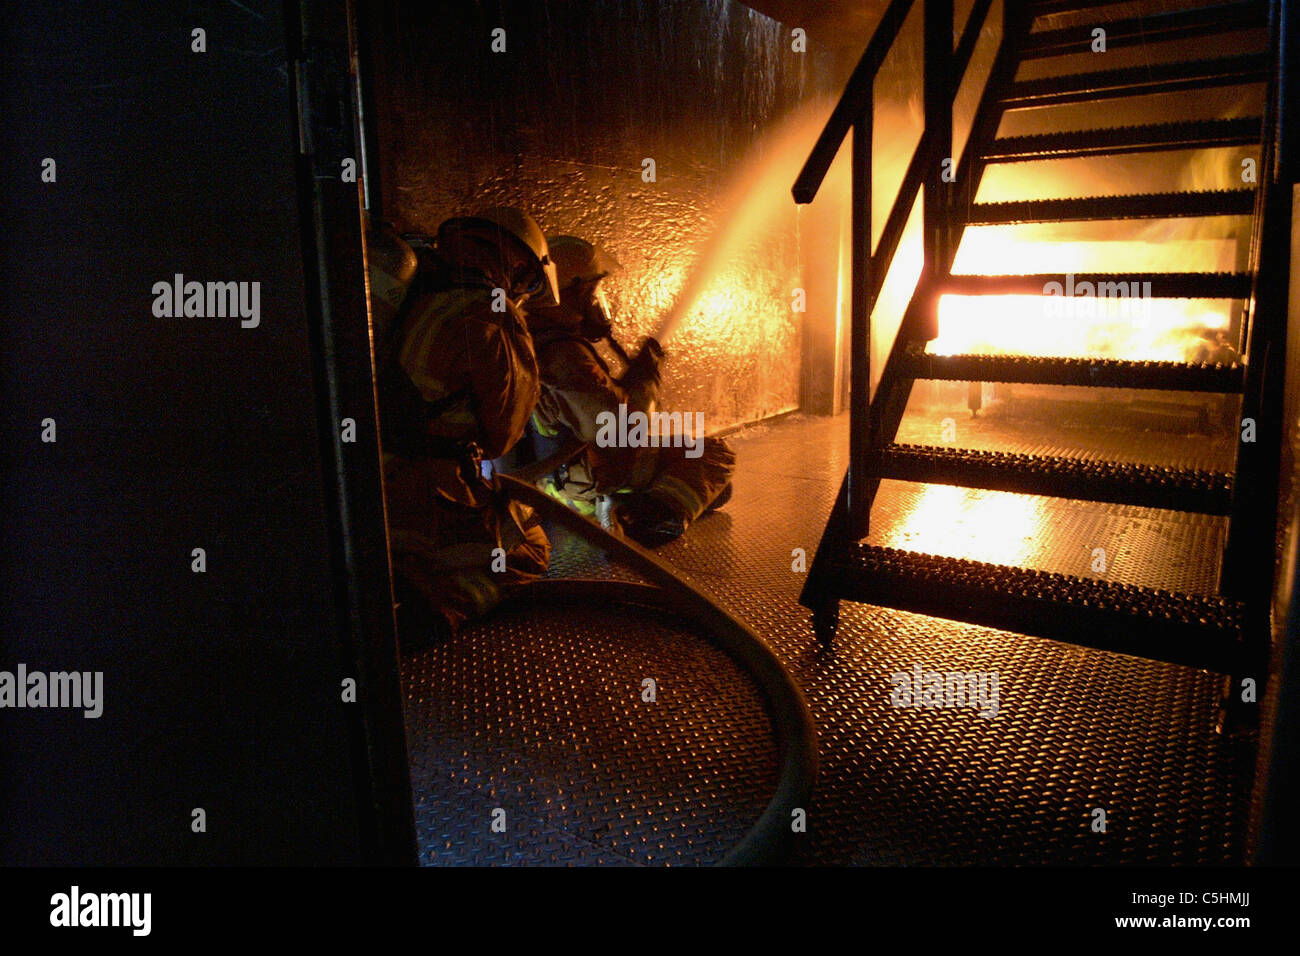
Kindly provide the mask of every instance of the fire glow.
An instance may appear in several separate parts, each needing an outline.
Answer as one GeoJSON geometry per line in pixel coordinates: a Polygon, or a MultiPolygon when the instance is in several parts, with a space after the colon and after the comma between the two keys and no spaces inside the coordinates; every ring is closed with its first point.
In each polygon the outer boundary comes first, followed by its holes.
{"type": "MultiPolygon", "coordinates": [[[[1045,223],[969,227],[965,230],[952,268],[955,275],[1110,274],[1127,288],[1118,296],[1082,285],[1035,295],[941,295],[938,305],[938,337],[927,345],[932,354],[985,354],[1194,362],[1235,360],[1234,322],[1242,308],[1235,300],[1156,298],[1128,287],[1127,274],[1185,271],[1224,272],[1242,269],[1244,216],[1131,222],[1045,223]]],[[[768,134],[742,166],[720,205],[722,226],[683,261],[662,264],[656,301],[671,303],[658,329],[661,340],[683,326],[691,337],[720,334],[760,306],[748,271],[739,266],[760,252],[761,239],[788,225],[783,184],[794,176],[827,110],[821,102],[794,115],[768,134]]],[[[1148,188],[1227,188],[1220,166],[1236,169],[1215,149],[1200,157],[1162,157],[1176,168],[1165,167],[1166,183],[1124,181],[1114,172],[1078,161],[1031,163],[1014,179],[994,168],[981,188],[979,202],[1002,201],[1072,195],[1113,195],[1148,188]]],[[[922,268],[919,198],[873,310],[872,367],[874,385],[922,268]]],[[[846,327],[850,287],[846,215],[835,257],[802,260],[803,270],[834,269],[837,282],[823,286],[836,294],[833,320],[838,328],[846,327]]],[[[873,168],[878,184],[899,181],[911,155],[904,137],[884,138],[873,152],[873,168]]],[[[823,189],[827,202],[848,205],[851,195],[844,161],[837,161],[823,189]]],[[[906,111],[900,104],[879,104],[881,128],[903,128],[906,111]]],[[[891,196],[873,196],[873,238],[878,238],[891,196]]]]}
{"type": "MultiPolygon", "coordinates": [[[[939,304],[939,335],[928,347],[933,354],[1004,354],[1197,362],[1219,345],[1231,326],[1231,300],[1143,299],[1139,308],[1128,296],[1098,295],[1095,288],[1065,290],[1045,289],[1043,295],[971,296],[943,295],[939,304]]],[[[955,274],[1057,273],[1066,262],[1080,272],[1115,272],[1117,264],[1129,271],[1167,271],[1174,262],[1205,263],[1210,270],[1230,267],[1236,244],[1232,239],[1168,239],[1158,243],[1139,240],[1041,242],[1021,227],[996,227],[969,229],[954,263],[955,274]]]]}
{"type": "MultiPolygon", "coordinates": [[[[690,269],[663,269],[659,298],[673,302],[654,335],[663,342],[681,326],[689,326],[691,334],[717,334],[722,325],[750,314],[758,306],[753,297],[758,293],[747,280],[753,271],[743,267],[776,232],[793,222],[786,185],[794,179],[806,154],[807,143],[816,136],[832,104],[816,101],[786,119],[765,136],[745,160],[719,203],[721,224],[695,252],[690,269]]],[[[847,194],[847,183],[835,191],[841,196],[847,194]]]]}
{"type": "MultiPolygon", "coordinates": [[[[1042,295],[988,296],[942,296],[939,305],[939,337],[928,346],[933,354],[1001,354],[1190,362],[1232,357],[1233,300],[1146,299],[1138,309],[1126,296],[1101,296],[1096,289],[1075,291],[1068,304],[1046,287],[1042,295]]],[[[1241,267],[1248,221],[1237,216],[1134,221],[1022,224],[967,228],[952,267],[954,274],[985,275],[1111,273],[1118,282],[1135,273],[1235,271],[1241,267]]],[[[979,202],[1114,195],[1170,189],[1226,189],[1242,185],[1232,179],[1241,166],[1233,149],[1151,156],[1049,161],[990,169],[980,187],[979,202]]]]}
{"type": "Polygon", "coordinates": [[[1145,314],[1137,314],[1128,300],[1117,298],[1091,298],[1089,307],[1062,308],[1058,296],[960,296],[944,295],[939,302],[940,336],[930,343],[929,351],[935,354],[1014,354],[1039,357],[1113,358],[1178,362],[1204,361],[1221,348],[1230,324],[1228,315],[1205,300],[1144,300],[1145,314]]]}
{"type": "Polygon", "coordinates": [[[1038,535],[1046,518],[1043,499],[1021,494],[981,491],[949,485],[920,485],[908,502],[906,513],[877,540],[871,541],[886,547],[905,549],[947,557],[970,559],[1005,565],[1020,565],[1026,563],[1035,550],[1038,535]],[[977,499],[980,507],[970,506],[977,499]]]}

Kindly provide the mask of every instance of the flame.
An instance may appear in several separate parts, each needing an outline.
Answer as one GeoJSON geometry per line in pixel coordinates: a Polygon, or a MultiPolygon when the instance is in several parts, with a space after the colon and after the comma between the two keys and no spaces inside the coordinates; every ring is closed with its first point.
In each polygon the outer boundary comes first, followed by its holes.
{"type": "MultiPolygon", "coordinates": [[[[939,337],[929,345],[936,354],[983,353],[1173,361],[1223,360],[1233,350],[1228,338],[1237,305],[1231,300],[1148,299],[1139,301],[1072,296],[1051,296],[1041,295],[982,297],[945,295],[939,303],[939,337]]],[[[1246,217],[1206,217],[1168,220],[1029,224],[967,228],[953,265],[953,273],[981,275],[1110,273],[1123,282],[1126,274],[1145,272],[1232,271],[1241,268],[1245,249],[1239,238],[1250,234],[1246,217]]],[[[1254,151],[1212,149],[1203,151],[1044,161],[990,168],[980,185],[979,202],[1240,187],[1241,159],[1254,151]]]]}
{"type": "MultiPolygon", "coordinates": [[[[1234,306],[1230,300],[1142,298],[1136,286],[1137,297],[1097,297],[1089,288],[1086,295],[1059,294],[992,296],[943,295],[939,304],[939,336],[928,348],[935,354],[998,353],[1025,355],[1175,361],[1198,361],[1225,345],[1234,306]]],[[[953,267],[956,274],[1024,274],[1077,272],[1111,272],[1122,282],[1126,273],[1172,271],[1189,268],[1230,269],[1236,254],[1236,240],[1217,238],[1175,238],[1084,241],[1045,241],[1025,226],[999,226],[968,229],[953,267]]]]}

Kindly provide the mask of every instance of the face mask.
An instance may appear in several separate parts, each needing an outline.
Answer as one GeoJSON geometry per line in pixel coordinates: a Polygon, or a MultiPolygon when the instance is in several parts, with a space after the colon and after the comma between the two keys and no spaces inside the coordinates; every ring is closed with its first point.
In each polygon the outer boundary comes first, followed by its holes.
{"type": "Polygon", "coordinates": [[[594,293],[591,300],[583,309],[579,327],[580,334],[593,341],[601,339],[611,334],[611,322],[608,304],[603,290],[597,289],[594,293]]]}
{"type": "Polygon", "coordinates": [[[535,297],[542,289],[546,280],[545,274],[541,270],[531,266],[519,266],[511,279],[513,298],[520,302],[531,297],[535,297]]]}

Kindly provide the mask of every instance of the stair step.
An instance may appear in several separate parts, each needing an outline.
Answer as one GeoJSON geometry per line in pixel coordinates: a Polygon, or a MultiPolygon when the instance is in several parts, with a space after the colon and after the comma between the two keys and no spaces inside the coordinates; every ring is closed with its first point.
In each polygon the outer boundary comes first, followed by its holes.
{"type": "Polygon", "coordinates": [[[877,465],[881,477],[907,481],[960,486],[1006,492],[1066,498],[1220,515],[1230,512],[1232,476],[1221,472],[1166,468],[1139,464],[975,450],[925,445],[891,444],[882,448],[877,465]]]}
{"type": "Polygon", "coordinates": [[[1012,383],[1227,393],[1239,393],[1243,388],[1244,367],[1237,363],[1190,363],[1002,355],[933,355],[925,352],[922,344],[908,349],[903,361],[903,374],[910,378],[970,382],[982,381],[1012,383]]]}
{"type": "Polygon", "coordinates": [[[1101,7],[1117,5],[1128,0],[1029,0],[1026,4],[1030,15],[1036,17],[1059,13],[1074,12],[1101,7]]]}
{"type": "Polygon", "coordinates": [[[1229,673],[1239,660],[1244,611],[1241,605],[1221,598],[1181,594],[1068,575],[924,554],[856,543],[825,561],[828,591],[840,598],[1061,640],[1080,645],[1229,673]]]}
{"type": "Polygon", "coordinates": [[[1007,96],[1001,101],[1004,108],[1009,109],[1090,101],[1116,97],[1267,81],[1270,77],[1268,54],[1243,54],[1234,56],[1166,64],[1156,64],[1013,82],[1007,96]]]}
{"type": "Polygon", "coordinates": [[[1257,144],[1261,140],[1262,118],[1248,117],[1117,127],[1000,138],[995,140],[983,158],[986,163],[1018,162],[1181,149],[1194,149],[1257,144]]]}
{"type": "Polygon", "coordinates": [[[1135,296],[1134,289],[1145,291],[1149,282],[1149,297],[1158,299],[1201,298],[1245,299],[1250,296],[1252,280],[1250,273],[1107,273],[994,275],[950,275],[942,284],[941,293],[967,295],[1044,295],[1047,286],[1055,282],[1062,290],[1079,289],[1088,282],[1094,294],[1101,296],[1103,290],[1113,292],[1116,283],[1124,283],[1123,289],[1135,296]]]}
{"type": "Polygon", "coordinates": [[[1023,59],[1091,52],[1092,30],[1099,26],[1105,28],[1107,48],[1139,43],[1143,44],[1209,35],[1218,32],[1262,28],[1267,26],[1267,6],[1255,0],[1246,0],[1177,11],[1160,13],[1031,33],[1020,48],[1023,59]]]}
{"type": "Polygon", "coordinates": [[[971,206],[966,216],[966,224],[974,226],[1045,222],[1217,216],[1222,215],[1248,215],[1253,212],[1255,193],[1249,188],[1241,189],[1017,201],[993,203],[977,203],[971,206]]]}

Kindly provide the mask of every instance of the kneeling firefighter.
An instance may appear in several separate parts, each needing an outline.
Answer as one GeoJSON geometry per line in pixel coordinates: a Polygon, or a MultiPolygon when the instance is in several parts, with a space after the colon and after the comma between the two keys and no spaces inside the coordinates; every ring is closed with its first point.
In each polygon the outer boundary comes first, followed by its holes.
{"type": "Polygon", "coordinates": [[[390,229],[372,230],[369,251],[373,309],[376,327],[376,369],[389,535],[400,629],[409,637],[416,633],[455,634],[462,623],[491,609],[507,588],[533,580],[547,569],[551,545],[532,510],[509,499],[483,471],[481,462],[502,456],[523,434],[540,392],[537,362],[522,307],[525,302],[557,303],[556,274],[543,233],[531,218],[517,209],[497,208],[441,223],[432,252],[424,249],[417,268],[414,252],[390,229]]]}
{"type": "Polygon", "coordinates": [[[661,385],[660,366],[665,354],[655,338],[648,338],[639,353],[630,360],[612,337],[608,308],[599,283],[619,266],[605,250],[574,236],[548,236],[548,248],[558,270],[560,292],[557,307],[529,309],[528,320],[536,348],[543,389],[533,423],[541,435],[551,437],[566,430],[589,445],[581,456],[542,482],[547,491],[584,513],[593,513],[600,498],[609,496],[612,518],[627,536],[650,548],[675,539],[702,513],[720,507],[730,498],[735,455],[724,440],[695,435],[699,456],[688,458],[685,442],[660,439],[657,447],[599,447],[596,441],[602,412],[616,417],[622,404],[628,414],[638,411],[647,415],[656,411],[661,385]],[[627,366],[617,378],[593,345],[604,338],[627,366]]]}

